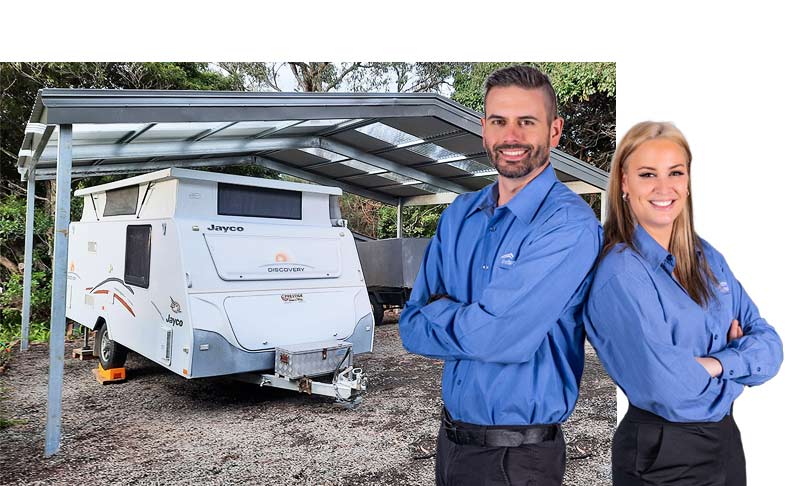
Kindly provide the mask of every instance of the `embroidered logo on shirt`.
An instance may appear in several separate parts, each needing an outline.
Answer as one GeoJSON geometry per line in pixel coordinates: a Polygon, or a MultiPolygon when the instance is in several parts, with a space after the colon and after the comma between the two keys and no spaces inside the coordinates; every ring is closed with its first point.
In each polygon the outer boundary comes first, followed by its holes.
{"type": "Polygon", "coordinates": [[[514,258],[514,254],[510,252],[505,254],[500,257],[500,263],[501,265],[510,266],[514,264],[515,262],[514,258]]]}
{"type": "Polygon", "coordinates": [[[719,290],[721,293],[726,294],[730,292],[730,289],[726,281],[721,281],[723,282],[719,282],[719,290]]]}

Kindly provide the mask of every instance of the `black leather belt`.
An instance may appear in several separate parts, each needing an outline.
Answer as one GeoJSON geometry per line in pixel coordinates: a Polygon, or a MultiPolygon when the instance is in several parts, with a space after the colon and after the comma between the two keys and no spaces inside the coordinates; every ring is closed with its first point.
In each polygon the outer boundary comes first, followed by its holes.
{"type": "Polygon", "coordinates": [[[442,419],[442,426],[449,440],[460,445],[472,445],[492,447],[516,447],[526,444],[534,444],[555,439],[561,426],[557,424],[543,425],[513,426],[484,426],[454,421],[443,406],[442,419]]]}

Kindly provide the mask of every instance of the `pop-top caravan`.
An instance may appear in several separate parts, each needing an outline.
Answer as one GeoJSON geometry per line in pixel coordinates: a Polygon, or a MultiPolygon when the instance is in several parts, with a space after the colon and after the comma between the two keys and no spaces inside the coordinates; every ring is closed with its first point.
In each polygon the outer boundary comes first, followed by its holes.
{"type": "Polygon", "coordinates": [[[123,366],[128,348],[186,378],[234,375],[263,385],[331,396],[345,402],[357,399],[365,389],[365,379],[353,363],[355,354],[372,351],[374,328],[372,311],[354,241],[339,211],[339,188],[172,168],[76,191],[75,195],[85,197],[81,221],[70,224],[67,316],[97,333],[95,349],[105,369],[123,366]],[[311,380],[324,375],[330,379],[311,380]]]}

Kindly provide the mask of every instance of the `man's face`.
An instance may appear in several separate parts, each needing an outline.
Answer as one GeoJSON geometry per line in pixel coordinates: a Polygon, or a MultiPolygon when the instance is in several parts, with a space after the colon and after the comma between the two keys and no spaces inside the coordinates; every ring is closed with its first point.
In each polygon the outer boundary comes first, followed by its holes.
{"type": "Polygon", "coordinates": [[[549,161],[550,148],[557,146],[560,138],[563,122],[560,118],[550,121],[545,102],[545,95],[541,89],[527,89],[516,86],[492,87],[485,100],[485,117],[481,121],[482,125],[483,145],[491,161],[500,175],[507,178],[523,178],[549,161]]]}

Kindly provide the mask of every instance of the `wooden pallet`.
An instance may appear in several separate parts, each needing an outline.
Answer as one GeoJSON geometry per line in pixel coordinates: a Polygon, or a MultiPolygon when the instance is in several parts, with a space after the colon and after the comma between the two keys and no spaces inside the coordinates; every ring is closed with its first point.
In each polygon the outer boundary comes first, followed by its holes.
{"type": "Polygon", "coordinates": [[[72,357],[82,360],[92,360],[97,358],[93,354],[93,350],[90,348],[74,348],[72,353],[72,357]]]}

